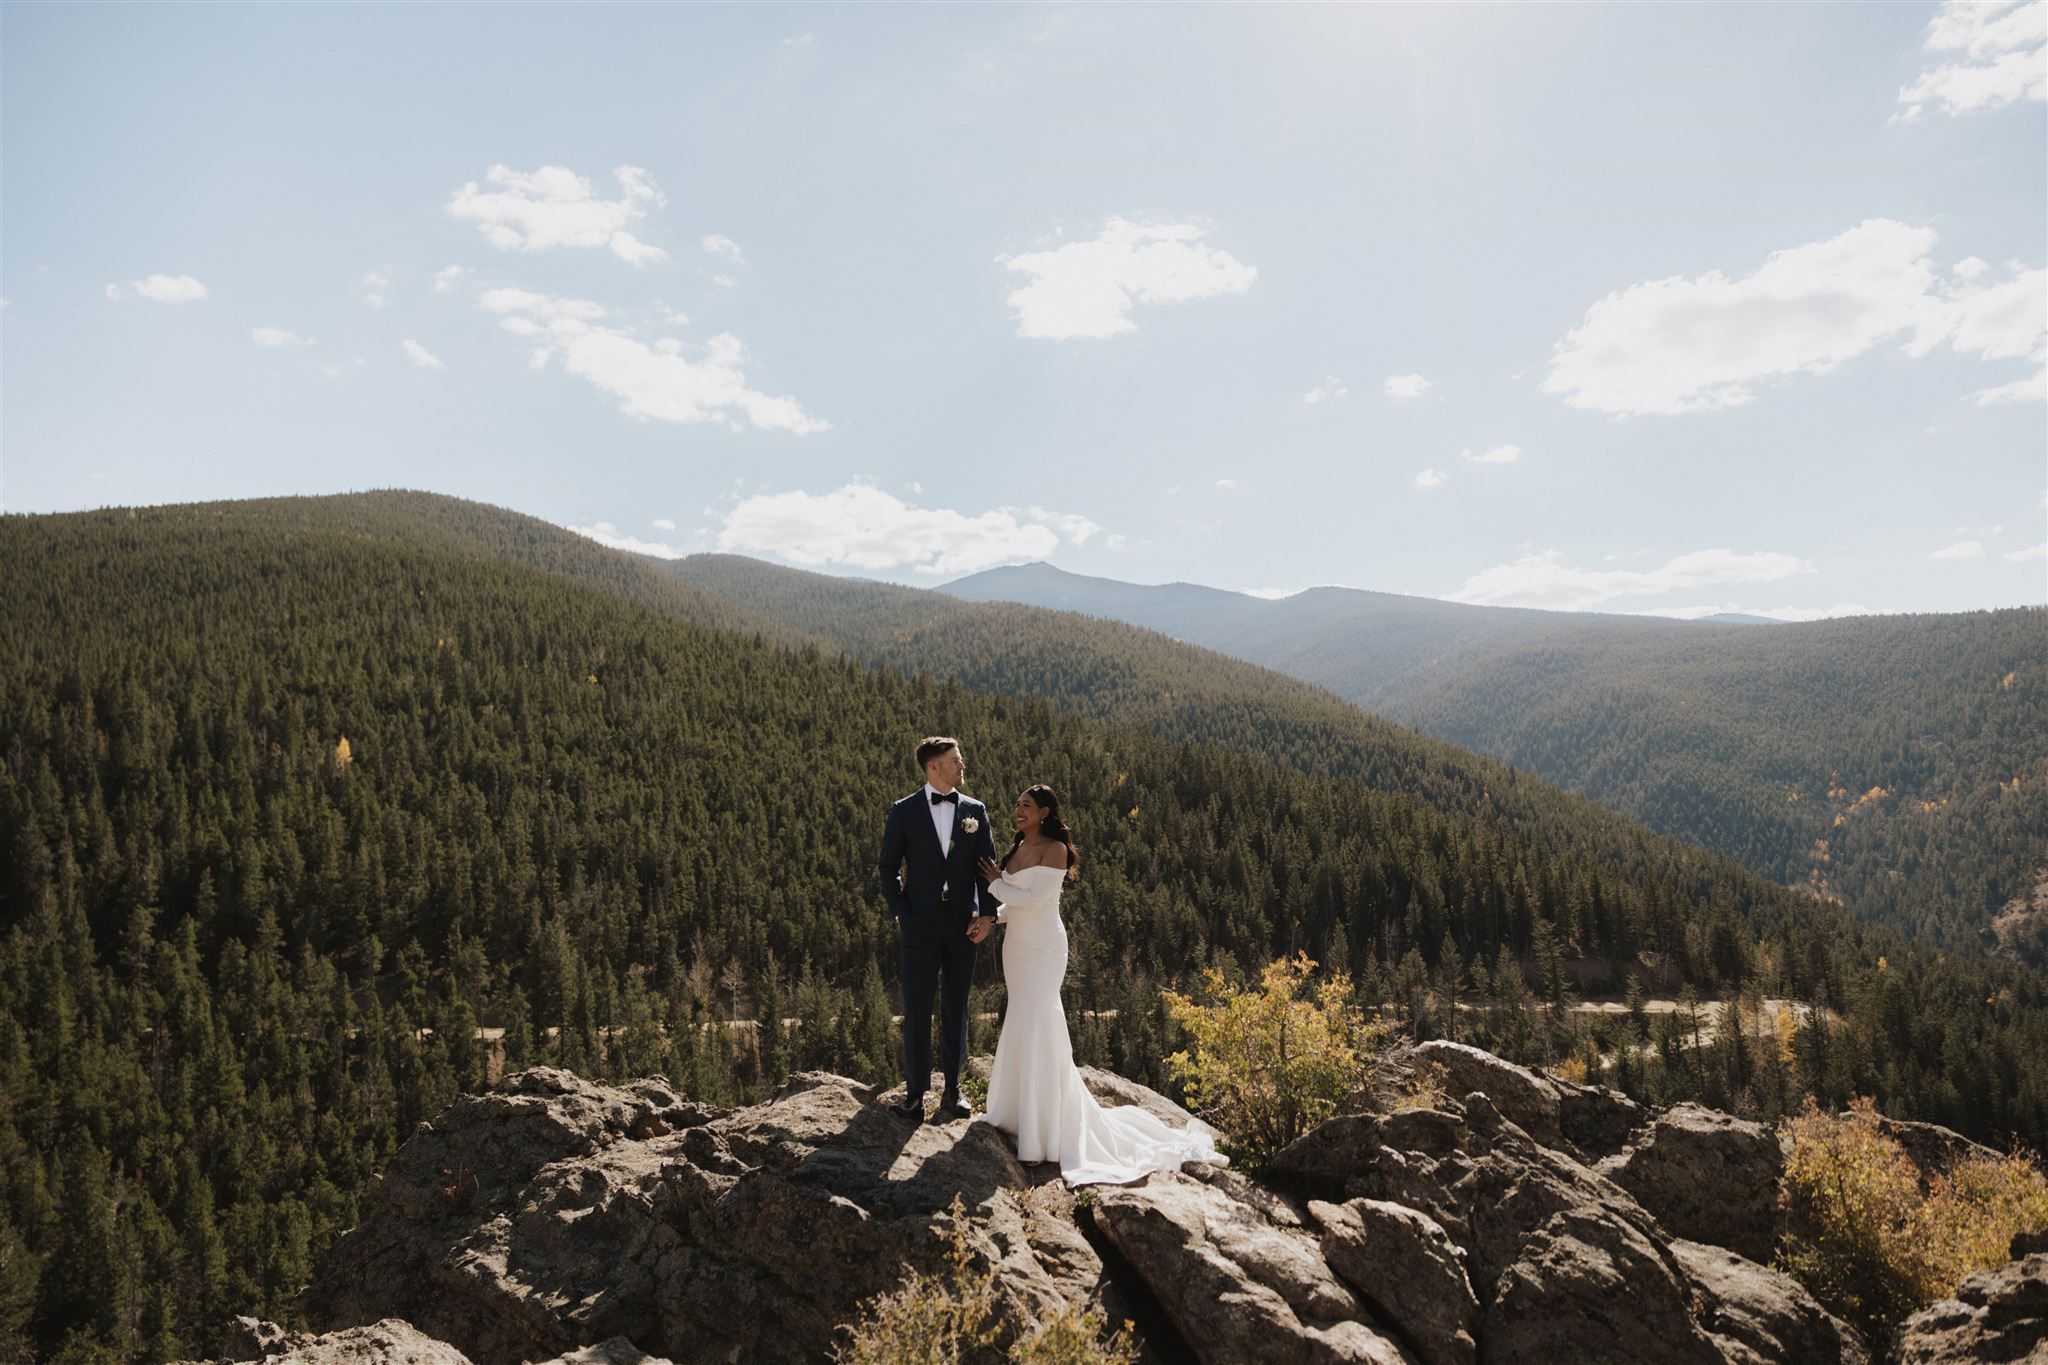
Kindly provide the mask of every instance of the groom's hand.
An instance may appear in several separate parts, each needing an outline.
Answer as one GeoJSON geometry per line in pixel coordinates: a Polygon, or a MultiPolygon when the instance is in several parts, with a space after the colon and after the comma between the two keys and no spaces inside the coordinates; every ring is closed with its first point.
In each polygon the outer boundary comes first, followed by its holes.
{"type": "Polygon", "coordinates": [[[965,933],[973,943],[979,944],[990,934],[992,921],[989,917],[977,915],[970,920],[965,933]]]}

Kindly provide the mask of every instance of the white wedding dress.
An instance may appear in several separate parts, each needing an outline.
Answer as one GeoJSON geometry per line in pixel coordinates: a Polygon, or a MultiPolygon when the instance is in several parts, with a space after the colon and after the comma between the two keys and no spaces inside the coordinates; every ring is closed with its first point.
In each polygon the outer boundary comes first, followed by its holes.
{"type": "Polygon", "coordinates": [[[1228,1159],[1216,1151],[1217,1131],[1198,1120],[1176,1129],[1136,1105],[1104,1109],[1087,1089],[1075,1064],[1060,992],[1068,960],[1067,936],[1058,908],[1065,870],[1039,865],[1003,875],[988,888],[1003,905],[1002,968],[1008,999],[988,1086],[986,1113],[978,1117],[1013,1135],[1021,1162],[1057,1161],[1066,1184],[1126,1183],[1192,1159],[1223,1164],[1228,1159]]]}

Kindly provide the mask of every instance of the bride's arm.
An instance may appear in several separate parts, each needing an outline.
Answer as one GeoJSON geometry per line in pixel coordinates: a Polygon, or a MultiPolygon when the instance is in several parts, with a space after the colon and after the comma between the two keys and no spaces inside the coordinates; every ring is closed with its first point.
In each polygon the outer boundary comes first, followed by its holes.
{"type": "Polygon", "coordinates": [[[1031,909],[1038,908],[1050,903],[1056,882],[1048,885],[1042,880],[1026,880],[1006,871],[987,886],[991,895],[1008,907],[1031,909]]]}

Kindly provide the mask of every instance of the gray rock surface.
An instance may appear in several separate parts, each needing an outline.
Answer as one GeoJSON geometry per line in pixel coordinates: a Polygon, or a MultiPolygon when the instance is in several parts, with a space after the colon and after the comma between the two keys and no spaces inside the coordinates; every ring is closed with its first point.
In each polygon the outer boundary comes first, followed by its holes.
{"type": "MultiPolygon", "coordinates": [[[[1839,1342],[1801,1313],[1810,1301],[1793,1281],[1758,1263],[1688,1262],[1676,1253],[1670,1232],[1625,1189],[1560,1148],[1545,1145],[1503,1115],[1483,1092],[1465,1096],[1462,1126],[1443,1113],[1420,1117],[1354,1115],[1328,1121],[1276,1156],[1267,1178],[1305,1198],[1335,1203],[1362,1198],[1395,1203],[1430,1217],[1458,1249],[1479,1309],[1474,1335],[1480,1360],[1542,1360],[1573,1350],[1575,1358],[1682,1362],[1705,1361],[1863,1361],[1863,1347],[1845,1327],[1839,1342]],[[1706,1310],[1716,1299],[1724,1304],[1720,1319],[1706,1321],[1706,1310]],[[1773,1300],[1799,1307],[1770,1310],[1773,1300]]],[[[1388,1315],[1390,1332],[1405,1343],[1441,1339],[1442,1327],[1415,1311],[1372,1299],[1388,1315]]]]}
{"type": "Polygon", "coordinates": [[[1549,1077],[1469,1045],[1442,1040],[1433,1040],[1419,1044],[1415,1050],[1418,1060],[1434,1064],[1444,1071],[1453,1098],[1475,1091],[1485,1094],[1495,1109],[1541,1144],[1556,1146],[1563,1141],[1561,1122],[1562,1093],[1558,1084],[1549,1077]]]}
{"type": "Polygon", "coordinates": [[[1782,1223],[1776,1192],[1786,1157],[1778,1135],[1770,1128],[1692,1103],[1681,1103],[1662,1113],[1632,1147],[1600,1163],[1597,1169],[1633,1195],[1670,1232],[1679,1237],[1732,1249],[1751,1259],[1766,1262],[1774,1255],[1782,1223]]]}
{"type": "Polygon", "coordinates": [[[481,1360],[543,1359],[618,1335],[673,1360],[815,1361],[823,1358],[862,1301],[896,1286],[907,1264],[931,1270],[943,1262],[942,1220],[956,1194],[970,1213],[973,1253],[996,1266],[1011,1320],[1023,1331],[1067,1303],[1101,1304],[1102,1263],[1071,1221],[1046,1212],[1002,1135],[985,1123],[916,1126],[889,1113],[868,1086],[819,1072],[798,1075],[769,1103],[722,1113],[681,1103],[658,1082],[606,1088],[554,1069],[516,1074],[496,1092],[462,1098],[406,1144],[381,1186],[379,1211],[339,1242],[303,1301],[310,1320],[330,1329],[398,1315],[481,1360]]]}
{"type": "Polygon", "coordinates": [[[426,1335],[406,1321],[392,1318],[328,1333],[294,1333],[268,1321],[246,1317],[238,1318],[226,1334],[227,1361],[263,1361],[267,1365],[471,1365],[470,1358],[449,1344],[426,1335]]]}
{"type": "MultiPolygon", "coordinates": [[[[899,1285],[907,1268],[940,1269],[951,1201],[961,1199],[971,1254],[996,1272],[1004,1340],[1014,1341],[1069,1304],[1135,1320],[1146,1361],[1457,1364],[1555,1359],[1868,1365],[1864,1345],[1790,1279],[1752,1260],[1761,1192],[1776,1188],[1768,1132],[1692,1106],[1649,1117],[1614,1093],[1551,1079],[1455,1044],[1423,1044],[1465,1088],[1439,1108],[1338,1115],[1301,1137],[1259,1173],[1201,1163],[1076,1197],[1053,1174],[1021,1168],[1007,1137],[983,1122],[912,1125],[882,1107],[894,1095],[825,1073],[798,1074],[769,1102],[730,1111],[684,1102],[659,1080],[609,1087],[543,1068],[456,1102],[405,1144],[382,1183],[374,1212],[334,1248],[301,1303],[326,1350],[347,1333],[385,1332],[384,1348],[430,1361],[549,1361],[554,1365],[825,1361],[868,1300],[899,1285]]],[[[2038,1337],[2045,1254],[2031,1273],[1976,1279],[1915,1340],[1973,1351],[2038,1337]]],[[[1094,1094],[1184,1122],[1177,1105],[1106,1072],[1086,1073],[1094,1094]]],[[[309,1345],[265,1324],[250,1324],[253,1359],[309,1345]]]]}
{"type": "Polygon", "coordinates": [[[1408,1362],[1412,1358],[1362,1320],[1362,1305],[1323,1260],[1315,1238],[1302,1228],[1284,1226],[1212,1185],[1175,1172],[1158,1174],[1137,1185],[1105,1188],[1095,1197],[1093,1220],[1146,1284],[1198,1360],[1219,1365],[1256,1361],[1285,1365],[1319,1365],[1323,1362],[1408,1362]]]}
{"type": "Polygon", "coordinates": [[[1701,1305],[1700,1322],[1729,1360],[1745,1363],[1785,1359],[1798,1361],[1823,1360],[1846,1365],[1866,1365],[1869,1356],[1862,1342],[1847,1324],[1827,1312],[1799,1282],[1769,1270],[1726,1248],[1678,1239],[1670,1248],[1679,1266],[1695,1288],[1701,1305]]]}
{"type": "Polygon", "coordinates": [[[1891,1359],[1898,1365],[1958,1365],[1962,1362],[2048,1362],[2048,1254],[2036,1253],[1965,1278],[1954,1297],[1936,1303],[1911,1316],[1899,1329],[1891,1359]]]}
{"type": "Polygon", "coordinates": [[[1339,1205],[1312,1200],[1308,1210],[1324,1228],[1321,1246],[1326,1262],[1386,1320],[1398,1327],[1424,1365],[1471,1365],[1477,1355],[1473,1332],[1479,1307],[1464,1270],[1462,1256],[1443,1228],[1428,1216],[1399,1204],[1361,1198],[1339,1205]]]}

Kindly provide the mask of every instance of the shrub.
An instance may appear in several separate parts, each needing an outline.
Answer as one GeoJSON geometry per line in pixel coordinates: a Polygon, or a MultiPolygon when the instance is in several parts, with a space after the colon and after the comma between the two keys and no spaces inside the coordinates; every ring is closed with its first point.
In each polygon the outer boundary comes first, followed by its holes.
{"type": "MultiPolygon", "coordinates": [[[[838,1365],[954,1365],[979,1353],[992,1353],[1001,1334],[994,1266],[979,1267],[968,1243],[968,1221],[959,1195],[949,1208],[948,1256],[943,1272],[912,1272],[898,1288],[869,1300],[857,1322],[841,1327],[850,1340],[833,1353],[838,1365]]],[[[1007,1359],[1020,1365],[1135,1365],[1137,1354],[1127,1323],[1106,1339],[1102,1314],[1070,1304],[1009,1350],[1007,1359]]]]}
{"type": "Polygon", "coordinates": [[[1373,1088],[1376,1056],[1394,1033],[1390,1022],[1365,1016],[1353,1003],[1349,974],[1331,973],[1304,996],[1315,963],[1303,953],[1268,964],[1256,989],[1237,987],[1213,967],[1204,973],[1208,1005],[1170,990],[1161,992],[1171,1018],[1189,1037],[1190,1047],[1165,1058],[1167,1072],[1183,1084],[1191,1107],[1224,1133],[1229,1151],[1257,1166],[1358,1093],[1373,1088]]]}
{"type": "Polygon", "coordinates": [[[2013,1234],[2048,1227],[2048,1183],[2025,1154],[1966,1158],[1924,1179],[1902,1146],[1882,1132],[1872,1099],[1859,1099],[1844,1116],[1822,1114],[1810,1096],[1803,1114],[1784,1125],[1793,1143],[1781,1190],[1789,1219],[1781,1262],[1828,1307],[1880,1342],[1901,1319],[1925,1304],[1951,1295],[1967,1274],[2004,1263],[2013,1234]]]}

